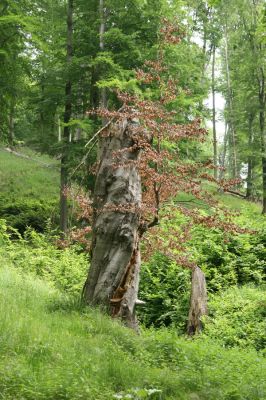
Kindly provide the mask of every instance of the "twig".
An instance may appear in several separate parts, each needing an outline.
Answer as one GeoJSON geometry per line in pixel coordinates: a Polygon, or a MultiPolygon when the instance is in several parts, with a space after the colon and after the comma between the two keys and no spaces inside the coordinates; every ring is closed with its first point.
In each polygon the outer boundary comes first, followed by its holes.
{"type": "Polygon", "coordinates": [[[95,145],[97,141],[95,141],[92,145],[89,150],[83,157],[80,163],[78,164],[69,177],[70,180],[77,171],[85,162],[88,156],[95,145]]]}

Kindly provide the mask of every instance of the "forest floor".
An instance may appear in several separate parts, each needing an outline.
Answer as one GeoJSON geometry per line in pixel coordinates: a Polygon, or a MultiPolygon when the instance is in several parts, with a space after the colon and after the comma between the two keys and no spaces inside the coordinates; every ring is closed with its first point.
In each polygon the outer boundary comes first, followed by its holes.
{"type": "MultiPolygon", "coordinates": [[[[250,321],[259,311],[265,315],[266,294],[262,287],[250,286],[230,288],[215,297],[216,303],[222,305],[220,319],[215,322],[221,331],[217,339],[204,334],[193,339],[180,335],[174,327],[154,329],[141,327],[141,335],[137,335],[97,310],[81,307],[77,295],[86,274],[87,257],[74,249],[59,250],[43,235],[28,229],[25,238],[10,238],[14,232],[0,219],[0,400],[79,400],[143,399],[160,400],[264,400],[266,396],[266,366],[265,351],[254,349],[245,336],[250,337],[250,343],[263,341],[263,324],[250,321]],[[226,336],[234,339],[234,325],[242,322],[239,346],[229,345],[222,338],[226,336]],[[226,319],[226,310],[234,315],[235,320],[226,319]]],[[[2,206],[8,201],[13,203],[35,201],[54,204],[57,200],[59,183],[58,171],[46,168],[33,160],[21,158],[4,151],[0,151],[0,187],[2,206]]],[[[238,217],[244,225],[261,225],[260,206],[228,195],[222,195],[220,199],[231,207],[246,212],[238,217]]],[[[28,152],[30,158],[37,157],[44,163],[57,162],[28,152]]]]}

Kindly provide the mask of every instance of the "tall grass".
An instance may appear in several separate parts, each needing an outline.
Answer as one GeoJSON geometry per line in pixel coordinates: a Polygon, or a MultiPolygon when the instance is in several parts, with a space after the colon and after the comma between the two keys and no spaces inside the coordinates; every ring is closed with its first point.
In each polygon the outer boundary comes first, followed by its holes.
{"type": "Polygon", "coordinates": [[[245,351],[237,349],[226,350],[207,340],[199,339],[193,341],[178,337],[173,330],[144,331],[140,337],[96,310],[82,309],[78,303],[72,302],[65,296],[42,281],[28,275],[20,275],[11,264],[6,264],[0,271],[0,398],[7,400],[39,400],[74,399],[109,400],[115,395],[123,399],[130,398],[140,399],[144,398],[177,400],[216,399],[248,399],[256,400],[265,398],[265,388],[264,375],[265,361],[254,351],[245,351]]]}

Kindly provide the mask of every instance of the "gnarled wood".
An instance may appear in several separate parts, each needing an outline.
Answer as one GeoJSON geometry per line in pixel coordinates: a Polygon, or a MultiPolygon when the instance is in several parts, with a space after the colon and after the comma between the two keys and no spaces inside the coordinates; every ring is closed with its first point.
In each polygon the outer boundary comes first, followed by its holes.
{"type": "Polygon", "coordinates": [[[137,329],[137,324],[135,312],[139,282],[140,259],[139,242],[139,228],[140,220],[138,211],[141,204],[141,182],[136,163],[139,158],[140,149],[133,147],[135,129],[138,125],[137,121],[127,120],[111,123],[106,129],[100,139],[99,150],[99,165],[95,184],[93,205],[94,209],[93,235],[92,242],[91,264],[83,292],[83,297],[86,303],[93,305],[104,305],[112,316],[121,318],[130,327],[137,329]]]}
{"type": "Polygon", "coordinates": [[[193,335],[198,332],[200,332],[202,328],[201,317],[207,314],[207,292],[205,276],[201,269],[196,266],[192,272],[192,281],[191,294],[189,315],[187,328],[187,332],[189,335],[193,335]]]}

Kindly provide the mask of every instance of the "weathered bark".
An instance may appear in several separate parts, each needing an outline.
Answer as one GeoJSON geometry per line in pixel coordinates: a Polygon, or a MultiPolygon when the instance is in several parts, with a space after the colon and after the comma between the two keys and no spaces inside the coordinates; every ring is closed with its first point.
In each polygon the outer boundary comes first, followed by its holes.
{"type": "MultiPolygon", "coordinates": [[[[67,202],[67,196],[65,190],[67,186],[68,182],[68,170],[67,166],[68,156],[68,146],[70,139],[70,130],[69,126],[64,125],[63,138],[62,153],[61,162],[60,185],[60,230],[63,236],[67,233],[67,217],[68,213],[67,202]]],[[[67,63],[69,67],[72,61],[73,51],[73,0],[68,0],[67,25],[67,63]]],[[[72,101],[71,97],[72,93],[72,82],[69,76],[65,89],[65,95],[66,97],[65,102],[64,123],[66,124],[70,121],[72,112],[72,101]]]]}
{"type": "Polygon", "coordinates": [[[136,122],[127,120],[109,124],[100,140],[99,149],[99,166],[96,178],[93,203],[94,212],[93,231],[91,255],[91,264],[88,275],[83,291],[83,299],[87,304],[104,306],[112,316],[121,318],[129,327],[137,329],[137,323],[135,312],[139,282],[140,259],[139,242],[139,226],[140,222],[138,210],[141,204],[141,182],[136,163],[140,155],[139,149],[128,149],[134,145],[134,134],[136,122]],[[117,162],[114,166],[114,153],[116,152],[117,162]]]}
{"type": "Polygon", "coordinates": [[[212,54],[212,115],[213,135],[213,160],[215,168],[214,169],[214,178],[217,179],[218,177],[218,173],[217,166],[218,168],[217,148],[217,143],[216,122],[216,114],[215,93],[215,61],[216,49],[215,45],[213,45],[212,54]]]}
{"type": "Polygon", "coordinates": [[[191,294],[189,315],[187,329],[187,333],[190,335],[194,335],[202,330],[202,326],[201,317],[207,314],[207,293],[205,275],[199,267],[195,267],[192,273],[192,281],[191,294]]]}

